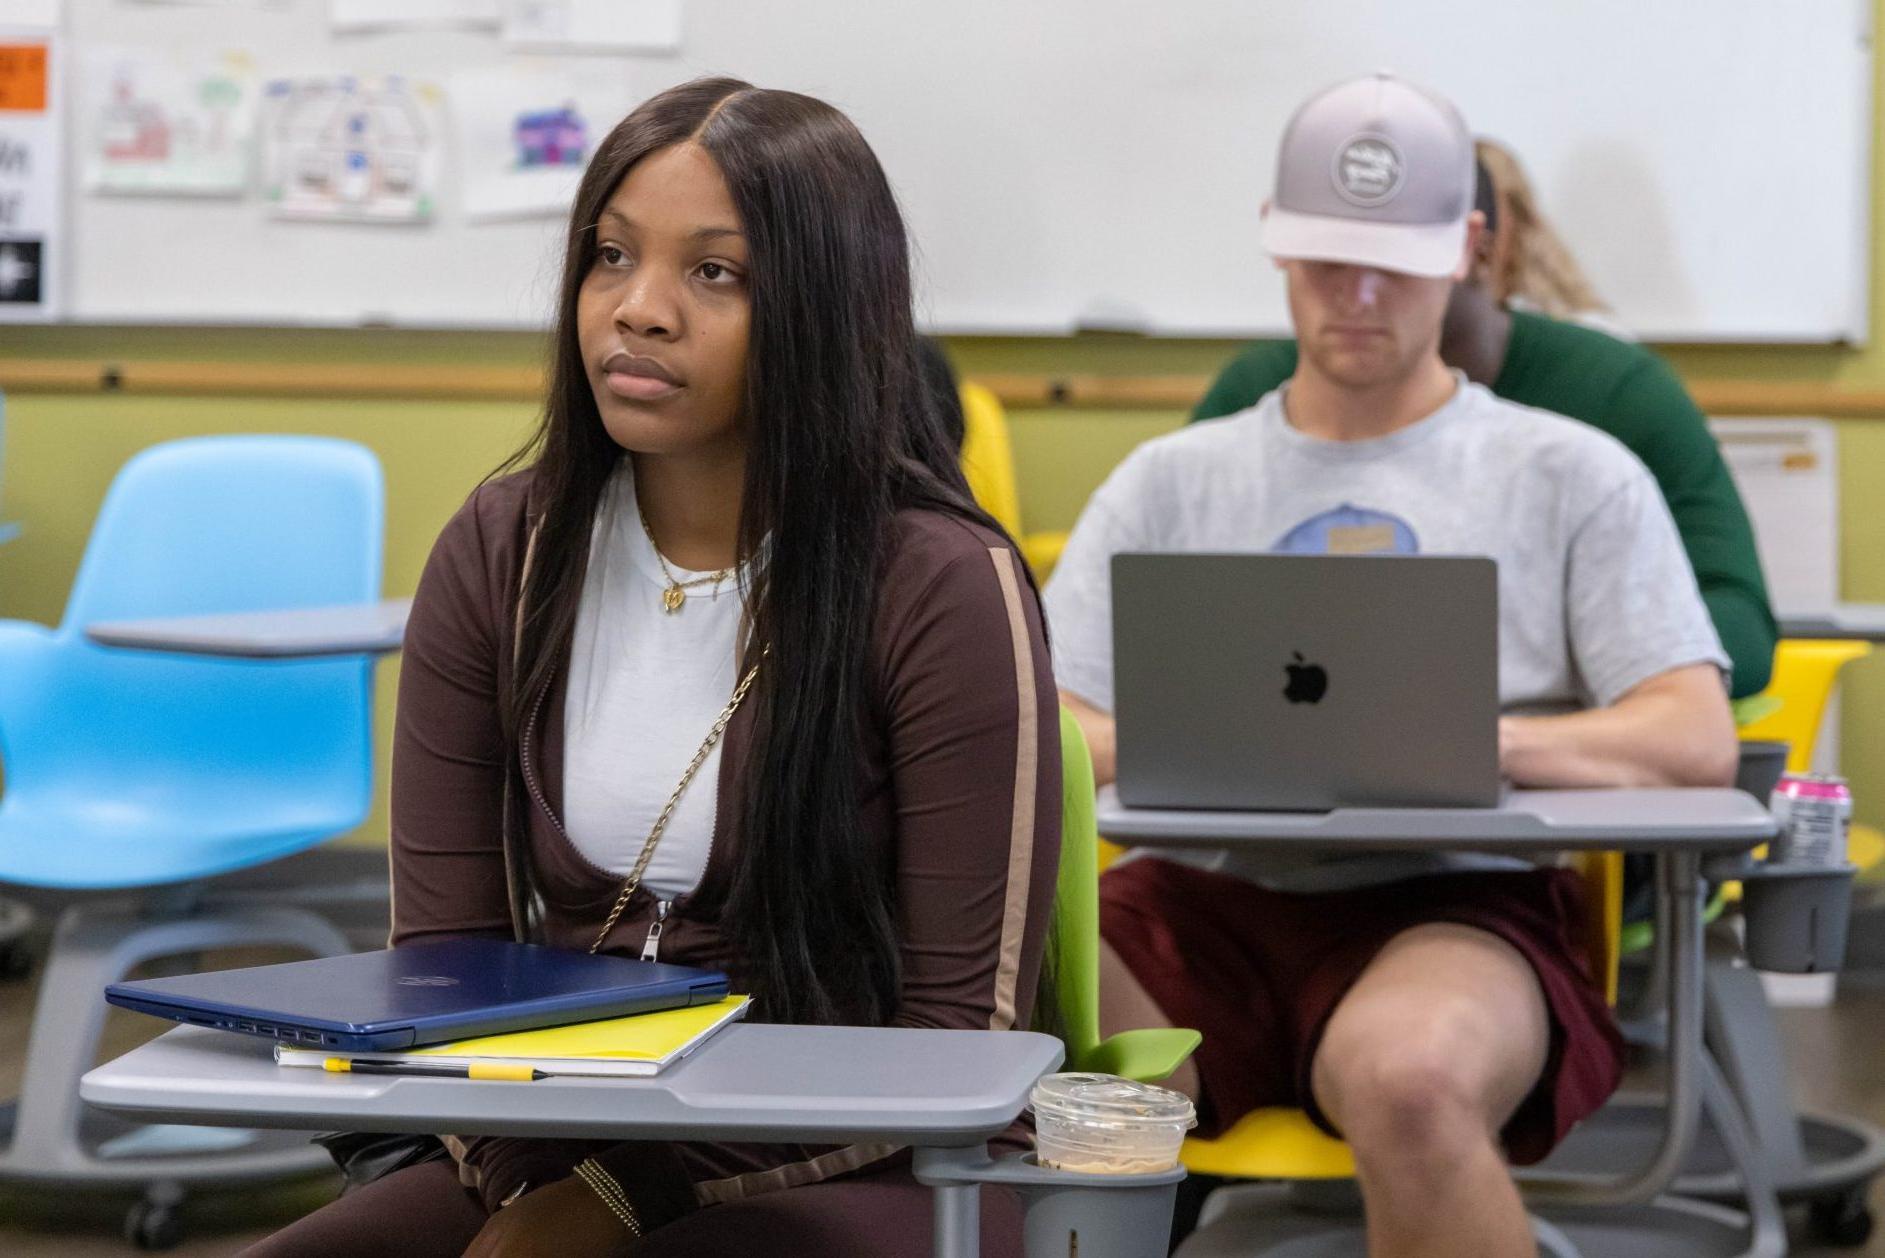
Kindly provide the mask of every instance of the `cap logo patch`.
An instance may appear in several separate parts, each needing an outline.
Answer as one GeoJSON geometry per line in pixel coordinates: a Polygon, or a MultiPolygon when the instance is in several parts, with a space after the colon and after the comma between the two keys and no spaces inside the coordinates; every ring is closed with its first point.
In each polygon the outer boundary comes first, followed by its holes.
{"type": "Polygon", "coordinates": [[[1361,135],[1352,139],[1338,151],[1333,172],[1335,188],[1344,199],[1358,206],[1370,207],[1385,203],[1399,191],[1404,179],[1404,164],[1399,150],[1389,139],[1376,135],[1361,135]]]}

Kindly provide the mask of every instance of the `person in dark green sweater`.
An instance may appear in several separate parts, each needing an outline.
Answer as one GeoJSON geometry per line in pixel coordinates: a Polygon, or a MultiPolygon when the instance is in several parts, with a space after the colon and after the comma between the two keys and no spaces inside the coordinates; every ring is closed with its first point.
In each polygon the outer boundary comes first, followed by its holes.
{"type": "MultiPolygon", "coordinates": [[[[1778,634],[1746,511],[1704,417],[1667,364],[1647,349],[1577,324],[1503,307],[1489,290],[1487,274],[1498,210],[1482,165],[1478,208],[1488,217],[1478,263],[1469,278],[1455,286],[1443,324],[1440,354],[1444,361],[1503,398],[1587,422],[1621,440],[1650,470],[1668,503],[1721,642],[1733,662],[1731,694],[1737,698],[1756,693],[1768,684],[1778,634]]],[[[1253,342],[1224,368],[1190,416],[1193,423],[1245,410],[1296,373],[1297,347],[1293,340],[1253,342]]]]}

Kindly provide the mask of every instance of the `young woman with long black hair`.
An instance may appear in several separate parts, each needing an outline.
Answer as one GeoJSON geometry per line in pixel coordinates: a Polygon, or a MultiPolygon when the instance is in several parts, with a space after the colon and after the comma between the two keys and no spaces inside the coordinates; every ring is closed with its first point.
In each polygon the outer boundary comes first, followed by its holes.
{"type": "MultiPolygon", "coordinates": [[[[419,587],[406,641],[393,765],[393,943],[458,935],[501,936],[725,969],[764,1020],[995,1029],[1028,1025],[1053,896],[1059,831],[1056,701],[1034,589],[1010,541],[972,502],[924,380],[913,328],[907,238],[888,183],[869,147],[843,114],[814,99],[714,78],[657,95],[607,136],[585,174],[573,208],[544,422],[512,472],[480,486],[441,535],[419,587]]],[[[482,1139],[446,1140],[450,1154],[372,1181],[258,1246],[258,1256],[817,1253],[822,1256],[926,1254],[930,1205],[895,1149],[482,1139]]],[[[1020,1252],[1014,1204],[989,1193],[985,1253],[1020,1252]]]]}

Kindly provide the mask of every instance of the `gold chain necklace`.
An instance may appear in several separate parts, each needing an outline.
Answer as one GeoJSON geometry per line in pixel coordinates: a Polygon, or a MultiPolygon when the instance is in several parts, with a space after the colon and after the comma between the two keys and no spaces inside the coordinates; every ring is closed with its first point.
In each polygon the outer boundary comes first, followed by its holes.
{"type": "Polygon", "coordinates": [[[678,612],[685,603],[687,589],[710,585],[716,588],[733,574],[734,569],[729,567],[683,582],[676,579],[654,539],[639,500],[636,506],[641,524],[667,585],[662,595],[662,601],[665,612],[672,614],[678,612]]]}
{"type": "MultiPolygon", "coordinates": [[[[685,770],[679,782],[658,816],[602,927],[587,950],[591,954],[597,953],[618,922],[634,893],[639,887],[654,852],[681,797],[724,732],[757,677],[760,665],[756,662],[748,670],[685,770]]],[[[761,650],[761,661],[769,651],[761,650]]]]}

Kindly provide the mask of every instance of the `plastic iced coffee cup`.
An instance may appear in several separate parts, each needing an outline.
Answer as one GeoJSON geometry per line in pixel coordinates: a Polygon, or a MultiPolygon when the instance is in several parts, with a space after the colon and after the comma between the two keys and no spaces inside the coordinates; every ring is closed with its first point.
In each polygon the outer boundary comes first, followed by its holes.
{"type": "Polygon", "coordinates": [[[1197,1124],[1193,1101],[1175,1091],[1106,1074],[1064,1073],[1042,1077],[1031,1091],[1030,1107],[1035,1114],[1037,1160],[1045,1167],[1085,1173],[1138,1174],[1167,1170],[1176,1165],[1185,1133],[1197,1124]]]}

